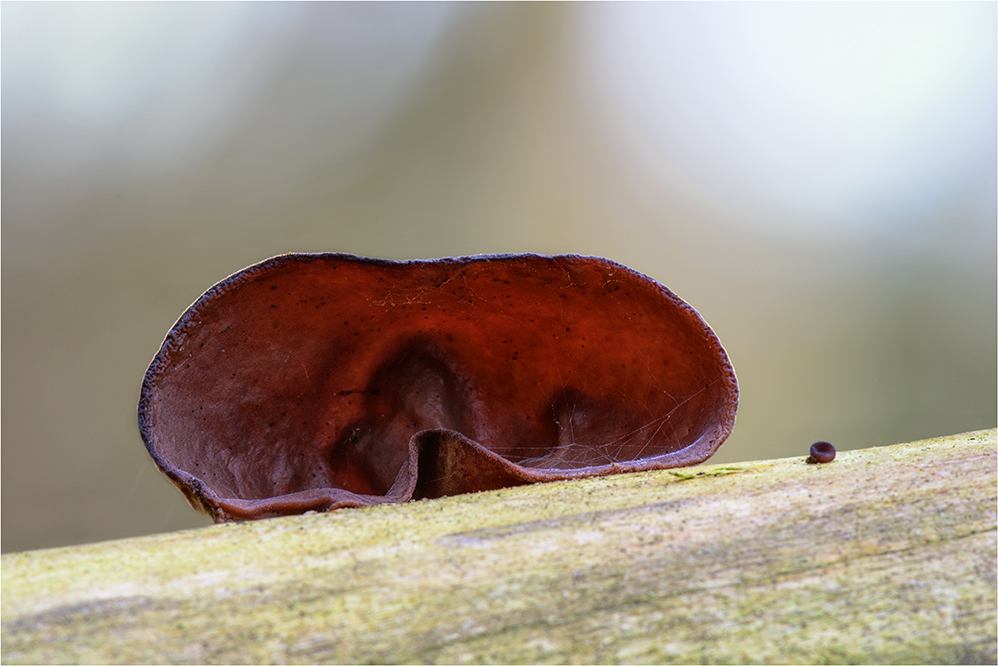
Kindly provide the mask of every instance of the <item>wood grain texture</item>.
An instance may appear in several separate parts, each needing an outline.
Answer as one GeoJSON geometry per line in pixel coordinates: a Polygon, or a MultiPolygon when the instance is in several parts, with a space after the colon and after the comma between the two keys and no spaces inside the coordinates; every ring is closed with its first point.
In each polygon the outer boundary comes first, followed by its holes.
{"type": "Polygon", "coordinates": [[[806,465],[807,442],[799,458],[668,470],[529,486],[450,498],[236,524],[76,547],[8,554],[2,557],[2,662],[51,662],[550,662],[995,663],[998,658],[996,627],[996,430],[841,453],[832,464],[806,465]]]}

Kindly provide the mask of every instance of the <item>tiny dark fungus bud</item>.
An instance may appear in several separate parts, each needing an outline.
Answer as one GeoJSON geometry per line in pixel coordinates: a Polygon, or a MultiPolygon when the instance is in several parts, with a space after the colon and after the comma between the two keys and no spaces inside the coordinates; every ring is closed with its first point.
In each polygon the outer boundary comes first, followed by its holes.
{"type": "Polygon", "coordinates": [[[831,462],[835,459],[836,451],[833,445],[828,442],[820,441],[813,444],[810,448],[810,455],[807,461],[809,463],[826,463],[831,462]]]}

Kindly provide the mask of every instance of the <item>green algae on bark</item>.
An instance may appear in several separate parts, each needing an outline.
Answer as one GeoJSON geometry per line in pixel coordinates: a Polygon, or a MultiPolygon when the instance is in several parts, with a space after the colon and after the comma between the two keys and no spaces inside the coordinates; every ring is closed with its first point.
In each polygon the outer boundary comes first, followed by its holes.
{"type": "Polygon", "coordinates": [[[9,554],[2,557],[2,659],[4,663],[430,662],[665,663],[769,662],[994,663],[996,656],[996,430],[840,453],[832,465],[810,465],[800,458],[739,463],[740,473],[715,477],[720,465],[688,469],[695,477],[681,480],[665,470],[538,485],[432,500],[238,524],[77,547],[9,554]]]}

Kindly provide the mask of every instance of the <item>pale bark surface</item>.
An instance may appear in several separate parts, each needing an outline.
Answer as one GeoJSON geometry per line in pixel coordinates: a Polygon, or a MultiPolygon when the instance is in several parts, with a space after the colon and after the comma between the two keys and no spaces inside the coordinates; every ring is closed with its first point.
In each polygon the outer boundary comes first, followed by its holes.
{"type": "Polygon", "coordinates": [[[122,662],[615,662],[996,663],[998,648],[996,577],[996,430],[987,431],[843,453],[832,464],[805,465],[806,443],[799,458],[680,469],[547,484],[437,500],[245,523],[76,547],[8,554],[2,557],[2,662],[122,662]]]}

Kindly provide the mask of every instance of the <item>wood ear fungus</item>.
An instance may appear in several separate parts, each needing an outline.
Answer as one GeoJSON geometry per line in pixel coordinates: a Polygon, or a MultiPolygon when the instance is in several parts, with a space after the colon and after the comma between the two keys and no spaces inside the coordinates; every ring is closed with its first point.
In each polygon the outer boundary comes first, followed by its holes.
{"type": "Polygon", "coordinates": [[[694,309],[657,282],[610,260],[586,256],[494,255],[419,261],[390,261],[343,254],[281,255],[238,272],[209,289],[176,322],[149,367],[142,388],[138,417],[141,435],[158,468],[182,490],[192,506],[221,522],[404,501],[548,481],[696,464],[712,456],[733,428],[738,397],[735,373],[718,339],[694,309]]]}
{"type": "Polygon", "coordinates": [[[809,453],[808,463],[828,463],[833,461],[836,456],[836,450],[833,445],[828,442],[820,441],[811,445],[809,453]]]}

